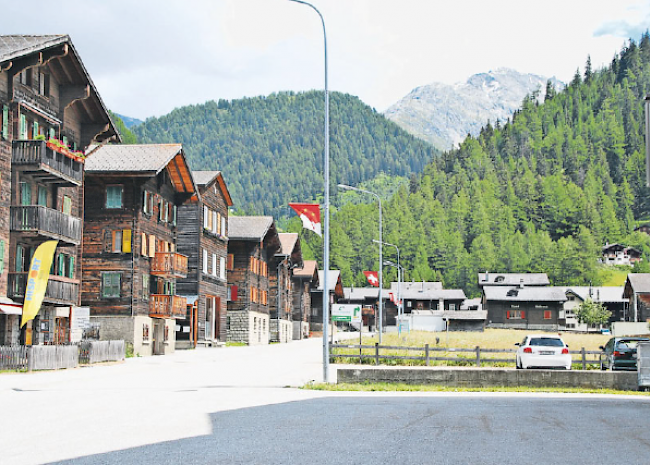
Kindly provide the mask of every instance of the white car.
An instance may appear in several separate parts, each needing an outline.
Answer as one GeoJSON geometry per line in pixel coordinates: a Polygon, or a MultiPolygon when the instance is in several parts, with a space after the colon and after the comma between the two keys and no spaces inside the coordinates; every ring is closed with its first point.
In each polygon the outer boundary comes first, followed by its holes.
{"type": "Polygon", "coordinates": [[[536,334],[526,336],[521,343],[514,344],[519,346],[516,356],[516,369],[541,368],[560,368],[570,370],[572,361],[567,344],[562,340],[560,336],[545,334],[536,334]]]}

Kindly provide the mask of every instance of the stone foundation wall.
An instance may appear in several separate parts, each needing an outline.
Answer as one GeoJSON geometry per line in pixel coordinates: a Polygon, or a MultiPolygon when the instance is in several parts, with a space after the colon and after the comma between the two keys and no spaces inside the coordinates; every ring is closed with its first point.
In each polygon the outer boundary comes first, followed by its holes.
{"type": "Polygon", "coordinates": [[[228,342],[242,342],[251,345],[268,344],[269,340],[269,315],[267,314],[244,310],[240,311],[228,311],[228,342]]]}
{"type": "Polygon", "coordinates": [[[270,319],[270,337],[271,342],[287,343],[293,340],[294,336],[294,330],[292,321],[284,320],[279,320],[280,324],[280,330],[278,335],[278,319],[270,319]]]}
{"type": "Polygon", "coordinates": [[[310,327],[308,322],[301,321],[297,321],[293,320],[293,340],[298,340],[305,339],[309,337],[310,327]]]}

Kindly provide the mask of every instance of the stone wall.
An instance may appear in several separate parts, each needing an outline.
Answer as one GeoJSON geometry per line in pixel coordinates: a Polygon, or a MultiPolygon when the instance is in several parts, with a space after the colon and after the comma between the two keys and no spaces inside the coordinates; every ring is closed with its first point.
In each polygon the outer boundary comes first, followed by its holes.
{"type": "Polygon", "coordinates": [[[637,372],[617,372],[589,370],[585,371],[577,370],[562,371],[556,370],[526,370],[460,367],[456,368],[394,367],[359,367],[357,368],[338,368],[338,383],[362,383],[367,382],[400,383],[416,385],[439,385],[453,387],[464,387],[481,388],[497,386],[522,387],[571,387],[593,389],[638,390],[637,372]]]}
{"type": "Polygon", "coordinates": [[[293,322],[288,320],[280,320],[280,331],[278,336],[278,319],[270,319],[270,333],[271,341],[274,342],[287,343],[293,340],[294,336],[293,322]]]}

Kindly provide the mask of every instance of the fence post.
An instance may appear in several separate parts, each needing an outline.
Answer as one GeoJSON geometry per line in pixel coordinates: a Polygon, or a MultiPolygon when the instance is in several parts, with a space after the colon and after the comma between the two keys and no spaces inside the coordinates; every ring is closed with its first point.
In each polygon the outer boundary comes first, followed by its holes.
{"type": "Polygon", "coordinates": [[[379,343],[375,343],[375,365],[379,365],[379,343]]]}
{"type": "Polygon", "coordinates": [[[582,367],[583,370],[586,370],[586,352],[584,347],[581,348],[582,367]]]}
{"type": "Polygon", "coordinates": [[[428,366],[429,366],[430,359],[429,350],[429,344],[425,344],[425,365],[428,366]]]}
{"type": "Polygon", "coordinates": [[[476,346],[476,365],[477,367],[481,367],[480,352],[480,347],[478,346],[476,346]]]}
{"type": "Polygon", "coordinates": [[[27,362],[27,366],[28,372],[32,372],[33,370],[33,360],[32,347],[27,345],[26,350],[27,362]]]}

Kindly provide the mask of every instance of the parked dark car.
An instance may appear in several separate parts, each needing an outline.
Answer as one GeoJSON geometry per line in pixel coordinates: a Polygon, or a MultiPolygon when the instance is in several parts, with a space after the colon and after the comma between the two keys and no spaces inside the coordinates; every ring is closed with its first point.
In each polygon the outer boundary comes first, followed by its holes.
{"type": "Polygon", "coordinates": [[[600,349],[603,351],[600,356],[601,370],[637,370],[637,346],[639,342],[650,342],[650,339],[637,337],[614,337],[609,340],[605,346],[600,346],[600,349]]]}

